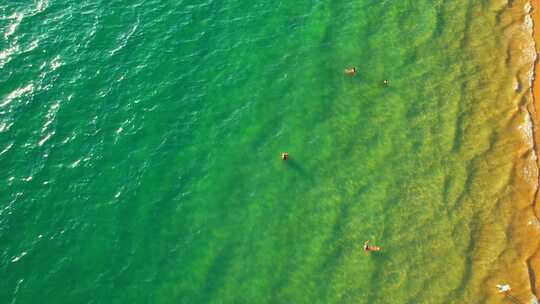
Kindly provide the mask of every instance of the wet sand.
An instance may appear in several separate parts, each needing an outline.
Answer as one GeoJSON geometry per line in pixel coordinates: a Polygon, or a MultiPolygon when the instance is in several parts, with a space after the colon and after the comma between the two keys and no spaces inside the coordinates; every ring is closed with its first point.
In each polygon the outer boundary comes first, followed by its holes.
{"type": "MultiPolygon", "coordinates": [[[[540,110],[539,106],[540,90],[540,83],[538,59],[538,54],[540,39],[540,1],[536,0],[517,2],[512,6],[516,14],[521,14],[518,9],[527,8],[528,1],[533,6],[529,16],[533,19],[533,33],[536,51],[536,58],[532,83],[526,83],[532,85],[531,90],[519,95],[523,98],[525,109],[520,106],[519,112],[526,110],[530,116],[532,123],[531,129],[533,141],[532,147],[528,144],[518,147],[520,157],[516,161],[516,172],[529,172],[516,178],[513,194],[509,196],[512,205],[509,226],[507,233],[507,249],[498,256],[494,272],[485,282],[486,296],[482,302],[491,303],[497,303],[505,297],[497,292],[495,285],[508,283],[512,286],[512,291],[506,301],[520,303],[536,303],[540,289],[540,223],[539,219],[540,211],[540,197],[538,188],[540,161],[538,157],[540,138],[540,110]]],[[[530,45],[530,35],[522,40],[516,38],[509,48],[520,52],[523,57],[531,54],[525,51],[530,45]]],[[[528,69],[527,75],[522,74],[522,81],[529,81],[531,76],[528,69]]],[[[530,24],[530,20],[523,20],[520,15],[520,22],[525,22],[526,25],[530,24]]],[[[521,72],[531,66],[524,66],[521,72]]]]}
{"type": "MultiPolygon", "coordinates": [[[[534,79],[532,83],[533,103],[530,105],[529,110],[533,117],[535,144],[536,151],[538,152],[538,145],[540,142],[540,112],[538,107],[540,99],[540,77],[538,77],[540,69],[540,65],[538,63],[540,36],[540,2],[537,0],[532,0],[531,4],[533,8],[531,14],[534,23],[533,30],[533,35],[535,42],[537,55],[534,67],[534,79]]],[[[538,292],[540,289],[540,279],[539,275],[540,265],[540,251],[538,247],[531,256],[526,261],[528,269],[532,293],[538,297],[538,292]]],[[[540,215],[539,200],[540,199],[538,189],[537,189],[533,203],[533,211],[537,219],[540,215]]],[[[538,232],[536,229],[531,236],[530,234],[531,240],[538,237],[538,232]]],[[[540,159],[537,158],[537,164],[540,169],[540,159]]]]}

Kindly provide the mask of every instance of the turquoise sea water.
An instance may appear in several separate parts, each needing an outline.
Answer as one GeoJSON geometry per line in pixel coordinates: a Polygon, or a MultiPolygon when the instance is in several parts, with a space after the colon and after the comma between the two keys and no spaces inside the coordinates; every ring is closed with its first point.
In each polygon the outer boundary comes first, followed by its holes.
{"type": "Polygon", "coordinates": [[[35,2],[5,1],[0,6],[0,303],[324,303],[495,303],[494,283],[508,280],[519,295],[529,295],[525,244],[512,244],[512,228],[534,219],[528,211],[537,177],[526,105],[530,105],[531,38],[525,23],[526,1],[359,0],[238,1],[100,1],[42,0],[35,2]],[[366,239],[383,251],[366,256],[361,248],[366,239]],[[355,77],[344,76],[343,69],[354,65],[359,71],[355,77]],[[287,162],[279,160],[285,150],[291,155],[287,162]]]}

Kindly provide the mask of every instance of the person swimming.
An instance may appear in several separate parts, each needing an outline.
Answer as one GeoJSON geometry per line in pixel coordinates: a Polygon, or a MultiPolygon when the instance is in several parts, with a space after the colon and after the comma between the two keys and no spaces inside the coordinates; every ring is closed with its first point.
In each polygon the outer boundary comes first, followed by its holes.
{"type": "Polygon", "coordinates": [[[388,86],[389,82],[386,78],[384,81],[383,79],[383,82],[384,86],[388,86]]]}
{"type": "Polygon", "coordinates": [[[511,291],[511,287],[507,284],[497,284],[496,286],[498,289],[499,293],[509,293],[511,291]]]}
{"type": "Polygon", "coordinates": [[[363,249],[365,252],[374,251],[380,251],[380,247],[376,246],[371,246],[367,243],[369,243],[369,240],[368,240],[364,243],[363,248],[363,249]]]}
{"type": "Polygon", "coordinates": [[[357,70],[355,67],[351,67],[353,68],[349,68],[345,69],[345,74],[346,74],[350,76],[354,76],[356,74],[357,70]]]}
{"type": "Polygon", "coordinates": [[[286,159],[287,161],[289,157],[288,152],[283,152],[281,155],[281,159],[285,161],[286,159]]]}

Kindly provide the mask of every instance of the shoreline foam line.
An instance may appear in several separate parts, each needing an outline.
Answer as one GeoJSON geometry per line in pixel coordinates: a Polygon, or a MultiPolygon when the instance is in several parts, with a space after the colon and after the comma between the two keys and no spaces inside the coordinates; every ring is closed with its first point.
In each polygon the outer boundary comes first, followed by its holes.
{"type": "MultiPolygon", "coordinates": [[[[540,67],[538,63],[539,57],[538,47],[540,42],[540,31],[538,27],[540,26],[540,3],[533,0],[529,1],[533,10],[528,14],[532,17],[533,24],[532,31],[536,56],[533,65],[533,69],[531,86],[532,96],[532,103],[527,109],[533,121],[532,127],[534,143],[533,144],[533,148],[537,154],[536,163],[538,168],[540,169],[540,160],[538,157],[538,144],[540,136],[537,131],[540,129],[540,116],[536,108],[537,104],[537,99],[540,95],[540,78],[536,77],[540,71],[540,67]]],[[[527,269],[529,276],[530,286],[532,294],[538,299],[538,282],[536,278],[535,266],[540,266],[535,264],[540,262],[540,248],[537,248],[526,260],[527,269]]],[[[539,196],[540,176],[538,176],[537,184],[532,203],[531,205],[533,213],[538,223],[540,220],[537,210],[539,196]]]]}

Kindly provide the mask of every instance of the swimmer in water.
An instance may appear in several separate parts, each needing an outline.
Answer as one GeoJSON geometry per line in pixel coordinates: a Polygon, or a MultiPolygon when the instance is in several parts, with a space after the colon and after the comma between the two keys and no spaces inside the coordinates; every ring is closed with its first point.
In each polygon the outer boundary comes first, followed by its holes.
{"type": "Polygon", "coordinates": [[[370,251],[380,251],[380,247],[376,246],[371,246],[367,243],[369,243],[369,240],[368,240],[364,243],[363,248],[363,249],[366,253],[370,251]]]}
{"type": "Polygon", "coordinates": [[[286,159],[287,161],[289,156],[287,152],[283,152],[281,155],[281,159],[285,161],[286,159]]]}
{"type": "Polygon", "coordinates": [[[384,86],[388,86],[389,82],[389,81],[385,79],[384,81],[383,79],[383,82],[384,86]]]}
{"type": "Polygon", "coordinates": [[[347,74],[349,76],[354,76],[356,74],[357,70],[355,67],[351,67],[353,68],[349,68],[345,69],[345,74],[347,74]]]}
{"type": "Polygon", "coordinates": [[[511,291],[511,287],[507,284],[497,284],[496,286],[498,289],[499,293],[507,294],[508,293],[511,291]]]}

